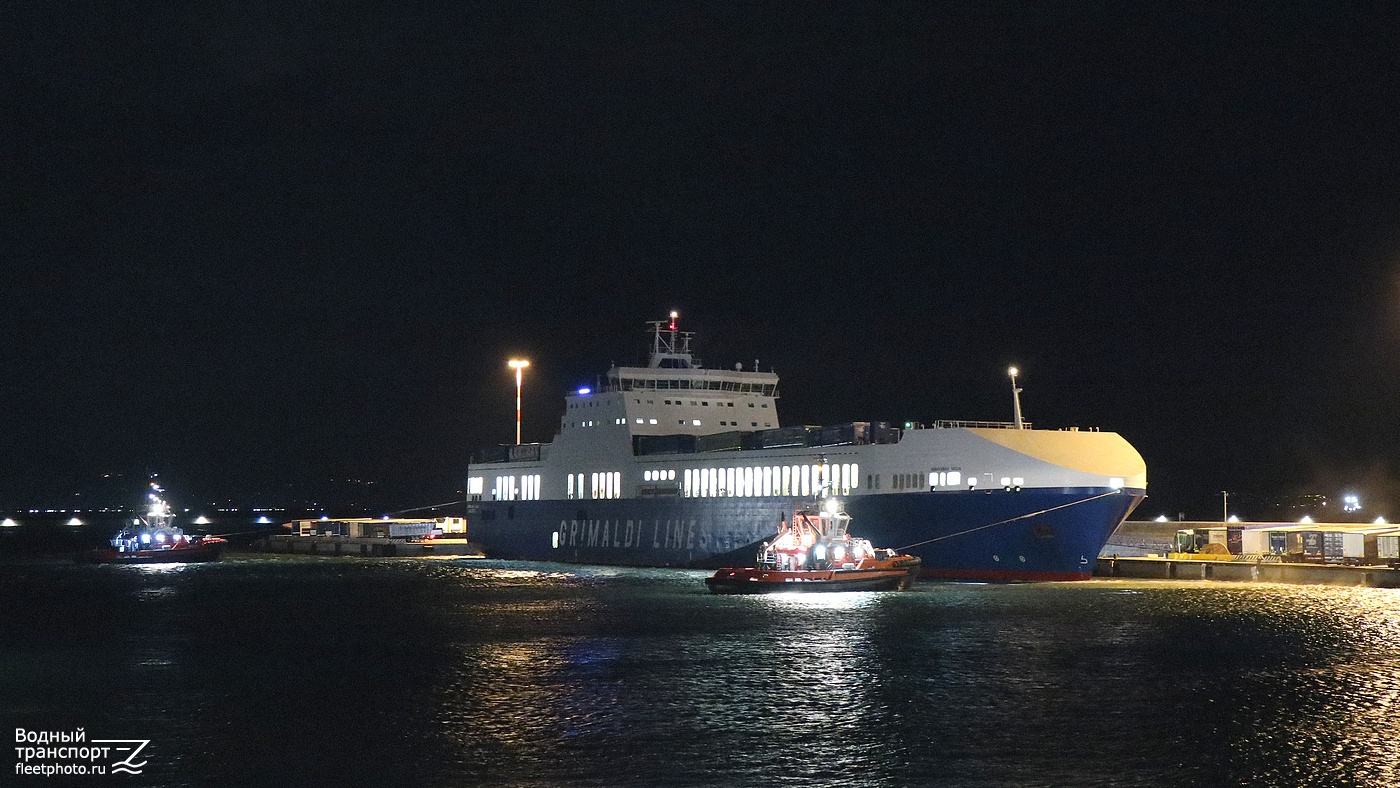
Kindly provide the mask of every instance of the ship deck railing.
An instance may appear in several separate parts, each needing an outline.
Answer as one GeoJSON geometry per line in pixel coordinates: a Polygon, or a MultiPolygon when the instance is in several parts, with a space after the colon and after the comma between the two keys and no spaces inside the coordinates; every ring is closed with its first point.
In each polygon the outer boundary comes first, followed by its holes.
{"type": "MultiPolygon", "coordinates": [[[[932,423],[932,428],[939,429],[966,428],[999,429],[1018,429],[1016,422],[982,421],[952,420],[939,420],[932,423]]],[[[1032,429],[1032,423],[1024,420],[1020,427],[1026,429],[1032,429]]]]}

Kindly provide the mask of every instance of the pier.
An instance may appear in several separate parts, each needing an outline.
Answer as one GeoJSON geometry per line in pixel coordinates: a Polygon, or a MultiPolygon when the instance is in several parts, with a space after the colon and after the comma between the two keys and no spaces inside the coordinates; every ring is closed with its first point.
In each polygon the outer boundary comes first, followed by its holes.
{"type": "Polygon", "coordinates": [[[1337,585],[1388,588],[1400,588],[1400,569],[1383,566],[1352,566],[1321,564],[1225,560],[1214,560],[1196,557],[1108,557],[1098,557],[1094,576],[1101,578],[1176,580],[1208,580],[1234,582],[1254,582],[1337,585]]]}
{"type": "Polygon", "coordinates": [[[379,557],[428,557],[432,556],[485,557],[480,550],[465,539],[443,538],[419,541],[413,541],[384,537],[353,537],[331,536],[304,537],[293,535],[273,535],[254,543],[253,549],[266,552],[309,555],[379,557]]]}

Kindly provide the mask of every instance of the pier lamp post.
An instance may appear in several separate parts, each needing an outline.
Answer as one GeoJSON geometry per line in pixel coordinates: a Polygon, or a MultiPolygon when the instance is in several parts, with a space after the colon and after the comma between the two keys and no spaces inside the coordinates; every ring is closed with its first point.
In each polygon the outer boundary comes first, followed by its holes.
{"type": "Polygon", "coordinates": [[[522,359],[512,359],[508,361],[508,366],[515,370],[516,386],[517,390],[516,403],[516,441],[517,445],[521,445],[521,402],[522,370],[529,366],[530,361],[522,359]]]}
{"type": "Polygon", "coordinates": [[[1015,429],[1024,429],[1019,395],[1022,390],[1017,387],[1017,378],[1019,371],[1017,367],[1012,366],[1007,370],[1012,382],[1015,429]]]}

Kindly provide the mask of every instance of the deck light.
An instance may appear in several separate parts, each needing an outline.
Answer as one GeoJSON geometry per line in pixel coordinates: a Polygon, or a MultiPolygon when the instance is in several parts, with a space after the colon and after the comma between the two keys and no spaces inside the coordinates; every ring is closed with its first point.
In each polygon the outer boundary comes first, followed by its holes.
{"type": "Polygon", "coordinates": [[[1012,366],[1007,370],[1012,382],[1015,429],[1024,429],[1021,407],[1019,395],[1022,391],[1017,385],[1017,379],[1019,372],[1018,367],[1012,366]]]}

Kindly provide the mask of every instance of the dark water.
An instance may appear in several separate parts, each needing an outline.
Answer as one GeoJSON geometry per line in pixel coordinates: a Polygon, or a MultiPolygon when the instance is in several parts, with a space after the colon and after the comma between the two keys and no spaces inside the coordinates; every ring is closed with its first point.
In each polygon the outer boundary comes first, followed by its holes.
{"type": "Polygon", "coordinates": [[[749,597],[709,597],[697,571],[612,569],[490,562],[239,557],[219,564],[152,568],[34,564],[0,566],[0,721],[6,730],[85,730],[89,738],[150,738],[141,777],[15,777],[13,763],[0,765],[0,783],[188,785],[946,785],[950,786],[1393,785],[1400,783],[1400,593],[1390,590],[1258,585],[1108,582],[1022,586],[923,585],[909,593],[749,597]]]}

